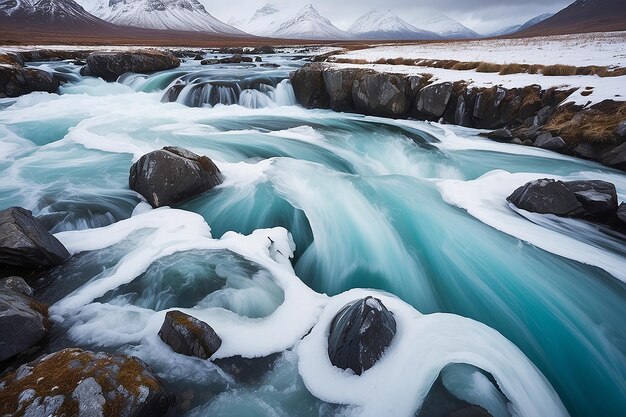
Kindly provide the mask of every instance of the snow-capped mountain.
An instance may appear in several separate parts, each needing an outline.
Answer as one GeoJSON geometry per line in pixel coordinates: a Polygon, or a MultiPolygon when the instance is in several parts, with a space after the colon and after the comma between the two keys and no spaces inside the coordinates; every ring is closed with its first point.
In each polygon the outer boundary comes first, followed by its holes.
{"type": "Polygon", "coordinates": [[[481,35],[465,26],[459,22],[445,15],[437,15],[415,23],[422,29],[434,32],[445,38],[452,39],[473,39],[482,37],[481,35]]]}
{"type": "Polygon", "coordinates": [[[515,33],[529,28],[553,16],[554,15],[550,13],[546,13],[532,18],[522,24],[515,25],[504,28],[496,32],[490,34],[489,36],[502,36],[515,33]]]}
{"type": "Polygon", "coordinates": [[[420,29],[408,23],[396,15],[390,10],[374,9],[360,17],[352,24],[348,30],[349,33],[361,39],[365,39],[376,40],[380,39],[407,40],[432,39],[441,39],[441,36],[433,32],[420,29]]]}
{"type": "Polygon", "coordinates": [[[318,11],[310,4],[297,11],[296,15],[280,24],[271,36],[279,38],[294,39],[310,39],[323,40],[346,39],[351,38],[350,34],[338,28],[331,23],[330,20],[320,15],[318,11]]]}
{"type": "Polygon", "coordinates": [[[79,0],[86,10],[98,17],[109,22],[120,25],[153,29],[167,29],[191,31],[199,31],[235,35],[245,35],[241,31],[220,21],[207,12],[203,5],[197,0],[79,0]]]}
{"type": "Polygon", "coordinates": [[[89,13],[82,7],[73,0],[0,0],[0,17],[7,19],[11,19],[13,23],[67,26],[99,26],[106,25],[106,23],[89,13]]]}
{"type": "Polygon", "coordinates": [[[258,9],[250,19],[231,19],[228,23],[235,27],[240,29],[248,33],[260,36],[273,36],[273,35],[283,23],[293,17],[293,13],[289,13],[289,11],[280,10],[276,5],[270,4],[266,4],[266,5],[258,9]]]}

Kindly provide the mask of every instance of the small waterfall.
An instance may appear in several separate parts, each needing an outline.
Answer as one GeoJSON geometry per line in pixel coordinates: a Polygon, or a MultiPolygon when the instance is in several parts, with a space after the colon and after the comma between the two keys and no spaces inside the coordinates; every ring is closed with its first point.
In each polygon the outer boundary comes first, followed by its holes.
{"type": "Polygon", "coordinates": [[[169,86],[164,93],[161,102],[176,102],[191,107],[213,107],[219,104],[224,105],[238,105],[249,108],[269,108],[281,106],[296,105],[294,92],[289,79],[264,79],[233,81],[217,81],[205,80],[200,77],[189,79],[181,77],[169,86]]]}

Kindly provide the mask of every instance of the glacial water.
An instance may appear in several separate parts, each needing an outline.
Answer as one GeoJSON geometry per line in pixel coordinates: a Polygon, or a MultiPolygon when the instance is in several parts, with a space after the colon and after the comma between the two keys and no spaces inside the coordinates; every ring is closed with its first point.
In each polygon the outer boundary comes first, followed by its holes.
{"type": "Polygon", "coordinates": [[[600,165],[532,148],[496,143],[479,138],[474,130],[414,121],[400,121],[297,107],[287,74],[303,62],[284,55],[264,59],[282,65],[278,68],[243,65],[202,66],[189,60],[178,69],[148,76],[127,73],[116,84],[77,75],[78,68],[68,63],[34,63],[65,75],[69,81],[58,94],[34,93],[17,99],[0,99],[0,208],[18,205],[34,211],[75,256],[40,278],[40,297],[49,303],[56,328],[67,330],[67,345],[139,355],[178,393],[178,412],[187,416],[414,416],[439,373],[452,393],[499,416],[622,416],[626,406],[626,247],[623,240],[579,221],[514,211],[504,199],[517,187],[535,178],[602,179],[615,183],[621,200],[626,198],[626,176],[600,165]],[[175,208],[152,209],[128,188],[128,169],[141,155],[167,145],[181,146],[214,159],[226,181],[215,189],[175,208]],[[381,299],[396,317],[399,332],[380,363],[359,377],[332,367],[326,354],[326,337],[333,315],[352,300],[372,294],[381,299]],[[250,380],[242,381],[210,362],[174,354],[156,336],[166,311],[176,307],[211,324],[225,341],[216,356],[254,358],[263,370],[250,380]],[[474,367],[494,375],[495,385],[474,367]]]}

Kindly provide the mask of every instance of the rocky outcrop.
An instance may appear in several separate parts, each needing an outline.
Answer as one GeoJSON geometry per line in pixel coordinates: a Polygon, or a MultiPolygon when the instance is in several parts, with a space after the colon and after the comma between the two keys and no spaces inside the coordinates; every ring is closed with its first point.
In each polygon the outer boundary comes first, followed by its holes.
{"type": "Polygon", "coordinates": [[[367,297],[356,301],[346,306],[336,315],[331,324],[328,340],[328,354],[332,364],[340,369],[351,369],[355,374],[360,375],[365,371],[371,368],[382,356],[396,334],[396,323],[392,313],[377,298],[367,297]]]}
{"type": "Polygon", "coordinates": [[[124,355],[111,355],[74,349],[66,349],[40,358],[5,375],[0,382],[0,415],[14,417],[60,417],[64,416],[91,417],[123,417],[164,416],[175,401],[175,397],[164,390],[161,383],[152,373],[143,362],[136,358],[124,355]]]}
{"type": "Polygon", "coordinates": [[[159,337],[176,352],[188,356],[194,356],[203,359],[209,359],[219,348],[222,342],[221,338],[217,335],[213,328],[206,323],[179,311],[170,311],[166,314],[164,322],[159,332],[159,337]]]}
{"type": "Polygon", "coordinates": [[[146,73],[160,71],[175,68],[180,65],[180,60],[170,53],[153,50],[143,50],[141,51],[115,52],[94,52],[89,55],[86,60],[86,64],[81,70],[81,75],[99,77],[107,81],[116,81],[119,76],[127,72],[142,73],[146,73]]]}
{"type": "Polygon", "coordinates": [[[528,183],[514,191],[507,199],[512,204],[521,209],[531,212],[584,219],[605,224],[615,224],[618,219],[618,199],[615,186],[607,182],[598,180],[590,181],[572,181],[566,182],[550,179],[539,179],[528,183]]]}
{"type": "Polygon", "coordinates": [[[369,114],[376,116],[392,118],[400,118],[404,117],[408,114],[411,102],[409,98],[410,84],[406,78],[395,74],[373,73],[367,73],[358,78],[353,81],[352,92],[352,96],[355,107],[358,112],[369,114]]]}
{"type": "Polygon", "coordinates": [[[23,67],[17,64],[11,65],[4,65],[0,64],[0,98],[7,97],[16,97],[33,92],[38,91],[53,93],[58,90],[60,83],[52,74],[42,69],[23,67]]]}
{"type": "Polygon", "coordinates": [[[240,54],[236,54],[226,58],[204,59],[201,61],[201,65],[222,64],[230,64],[249,63],[253,63],[253,58],[248,56],[243,56],[240,54]]]}
{"type": "Polygon", "coordinates": [[[501,142],[534,146],[557,152],[594,160],[618,169],[626,170],[626,103],[608,100],[588,107],[576,106],[566,100],[576,89],[549,88],[543,90],[538,84],[521,88],[485,87],[473,87],[464,81],[436,83],[429,74],[415,75],[376,72],[369,69],[351,67],[339,68],[318,63],[311,63],[290,74],[297,102],[308,108],[327,108],[339,111],[351,111],[368,115],[397,118],[411,117],[416,119],[434,121],[474,128],[494,130],[488,137],[501,142]]]}
{"type": "Polygon", "coordinates": [[[209,190],[222,182],[222,177],[218,168],[208,157],[198,155],[182,148],[174,147],[164,147],[163,149],[151,152],[141,157],[130,169],[129,187],[143,196],[154,207],[168,206],[177,204],[209,190]]]}
{"type": "Polygon", "coordinates": [[[5,265],[22,268],[32,268],[56,266],[64,262],[70,255],[64,246],[52,235],[46,230],[38,220],[33,217],[31,211],[18,207],[12,207],[0,212],[0,266],[5,265]]]}
{"type": "Polygon", "coordinates": [[[10,277],[0,280],[0,362],[10,358],[24,351],[38,343],[47,334],[47,307],[33,300],[31,296],[33,291],[21,277],[10,277]]]}

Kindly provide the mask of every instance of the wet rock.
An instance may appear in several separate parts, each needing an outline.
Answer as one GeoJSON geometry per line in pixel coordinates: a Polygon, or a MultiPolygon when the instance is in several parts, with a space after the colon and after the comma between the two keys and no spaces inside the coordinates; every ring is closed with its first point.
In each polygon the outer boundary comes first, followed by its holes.
{"type": "Polygon", "coordinates": [[[163,149],[151,152],[141,157],[130,169],[129,184],[130,188],[144,196],[149,203],[154,207],[168,206],[177,204],[209,190],[222,182],[222,176],[216,165],[207,156],[200,156],[182,148],[174,147],[164,147],[163,149]]]}
{"type": "Polygon", "coordinates": [[[136,358],[124,355],[111,355],[74,349],[66,349],[40,358],[5,375],[0,382],[0,399],[3,415],[13,417],[21,416],[52,417],[72,416],[83,417],[105,416],[110,417],[127,417],[164,416],[175,401],[175,397],[164,389],[161,383],[152,373],[143,362],[136,358]]]}
{"type": "Polygon", "coordinates": [[[392,313],[377,299],[370,296],[347,305],[336,315],[331,324],[328,342],[328,354],[332,364],[340,369],[350,369],[358,375],[371,368],[382,356],[396,334],[396,323],[392,313]]]}
{"type": "Polygon", "coordinates": [[[323,77],[325,88],[330,100],[330,108],[336,111],[353,111],[355,108],[352,91],[354,83],[358,80],[365,74],[369,72],[368,70],[350,68],[341,70],[333,69],[328,69],[323,72],[323,77]]]}
{"type": "Polygon", "coordinates": [[[199,59],[200,61],[204,60],[204,55],[202,54],[196,54],[193,59],[194,60],[198,61],[199,59]]]}
{"type": "Polygon", "coordinates": [[[275,48],[269,45],[263,45],[265,46],[256,47],[249,52],[252,54],[275,54],[276,52],[275,48]]]}
{"type": "Polygon", "coordinates": [[[259,56],[255,56],[254,58],[254,62],[261,62],[263,61],[261,57],[259,56]]]}
{"type": "Polygon", "coordinates": [[[622,227],[626,227],[626,203],[621,203],[618,208],[616,215],[617,218],[621,224],[622,227]]]}
{"type": "Polygon", "coordinates": [[[357,111],[370,115],[393,118],[400,118],[406,116],[410,108],[410,100],[406,92],[408,88],[407,81],[405,77],[393,74],[377,73],[365,74],[359,79],[353,80],[352,94],[353,100],[357,111]]]}
{"type": "Polygon", "coordinates": [[[513,136],[510,130],[505,128],[503,128],[491,132],[487,134],[487,137],[493,140],[495,140],[501,142],[508,142],[512,140],[513,136]]]}
{"type": "Polygon", "coordinates": [[[33,92],[38,91],[53,93],[57,91],[60,84],[58,80],[50,73],[44,70],[36,68],[24,68],[18,65],[0,65],[0,98],[5,97],[16,97],[33,92]]]}
{"type": "Polygon", "coordinates": [[[279,68],[281,65],[274,63],[262,63],[261,62],[260,67],[273,68],[279,68]]]}
{"type": "Polygon", "coordinates": [[[566,145],[565,141],[560,137],[553,137],[550,132],[546,132],[541,134],[536,138],[534,142],[534,146],[544,149],[555,151],[560,151],[564,149],[566,145]]]}
{"type": "Polygon", "coordinates": [[[179,311],[170,311],[166,314],[164,322],[159,332],[159,337],[176,352],[185,355],[198,357],[202,359],[208,359],[218,350],[222,343],[221,339],[216,333],[211,326],[193,317],[179,311]]]}
{"type": "Polygon", "coordinates": [[[16,276],[0,281],[0,362],[12,357],[24,351],[38,343],[47,334],[47,307],[34,301],[31,297],[21,292],[32,293],[32,289],[19,277],[20,283],[16,276]]]}
{"type": "Polygon", "coordinates": [[[523,144],[522,140],[516,137],[517,138],[513,138],[510,142],[512,144],[519,145],[523,145],[523,144]]]}
{"type": "Polygon", "coordinates": [[[257,358],[244,358],[240,356],[235,356],[226,358],[222,358],[213,360],[213,363],[221,368],[225,372],[232,376],[237,382],[244,383],[253,383],[258,381],[268,372],[273,368],[276,361],[281,355],[281,353],[275,353],[268,356],[257,358]]]}
{"type": "Polygon", "coordinates": [[[33,293],[33,289],[27,284],[23,278],[15,276],[11,276],[6,278],[0,279],[0,291],[12,291],[27,297],[32,297],[33,293]]]}
{"type": "Polygon", "coordinates": [[[615,186],[611,183],[599,180],[593,180],[589,181],[569,181],[564,183],[582,205],[585,212],[585,216],[601,220],[608,220],[616,214],[618,209],[618,199],[615,186]]]}
{"type": "Polygon", "coordinates": [[[514,191],[506,200],[521,209],[531,212],[545,214],[553,214],[561,216],[577,216],[584,212],[582,205],[564,182],[551,179],[539,179],[528,183],[514,191]]]}
{"type": "Polygon", "coordinates": [[[201,61],[201,65],[212,65],[219,64],[220,62],[220,60],[215,58],[210,58],[212,59],[204,59],[201,61]]]}
{"type": "Polygon", "coordinates": [[[626,120],[618,124],[615,130],[615,134],[620,137],[626,137],[626,120]]]}
{"type": "Polygon", "coordinates": [[[173,85],[166,90],[161,99],[161,102],[167,103],[168,102],[175,102],[179,96],[181,92],[186,85],[187,84],[182,83],[178,83],[173,85]]]}
{"type": "Polygon", "coordinates": [[[626,142],[625,142],[611,149],[600,154],[599,158],[602,163],[608,166],[618,169],[622,170],[626,170],[626,142]]]}
{"type": "Polygon", "coordinates": [[[452,93],[453,88],[453,84],[449,82],[425,86],[418,94],[416,105],[416,110],[419,116],[429,120],[437,120],[444,114],[452,93]]]}
{"type": "Polygon", "coordinates": [[[315,63],[304,66],[291,74],[290,77],[295,96],[299,104],[307,108],[329,108],[330,98],[325,88],[323,74],[323,67],[319,64],[315,63]]]}
{"type": "Polygon", "coordinates": [[[143,50],[139,51],[115,52],[93,52],[86,59],[87,65],[80,70],[83,75],[88,75],[102,78],[107,81],[116,81],[119,76],[127,72],[142,73],[146,73],[160,71],[175,68],[180,65],[180,60],[173,55],[169,53],[152,50],[143,50]]]}
{"type": "Polygon", "coordinates": [[[31,268],[57,266],[70,257],[65,247],[52,235],[46,230],[38,220],[33,217],[31,212],[18,206],[0,211],[0,265],[8,265],[21,268],[31,268]]]}

